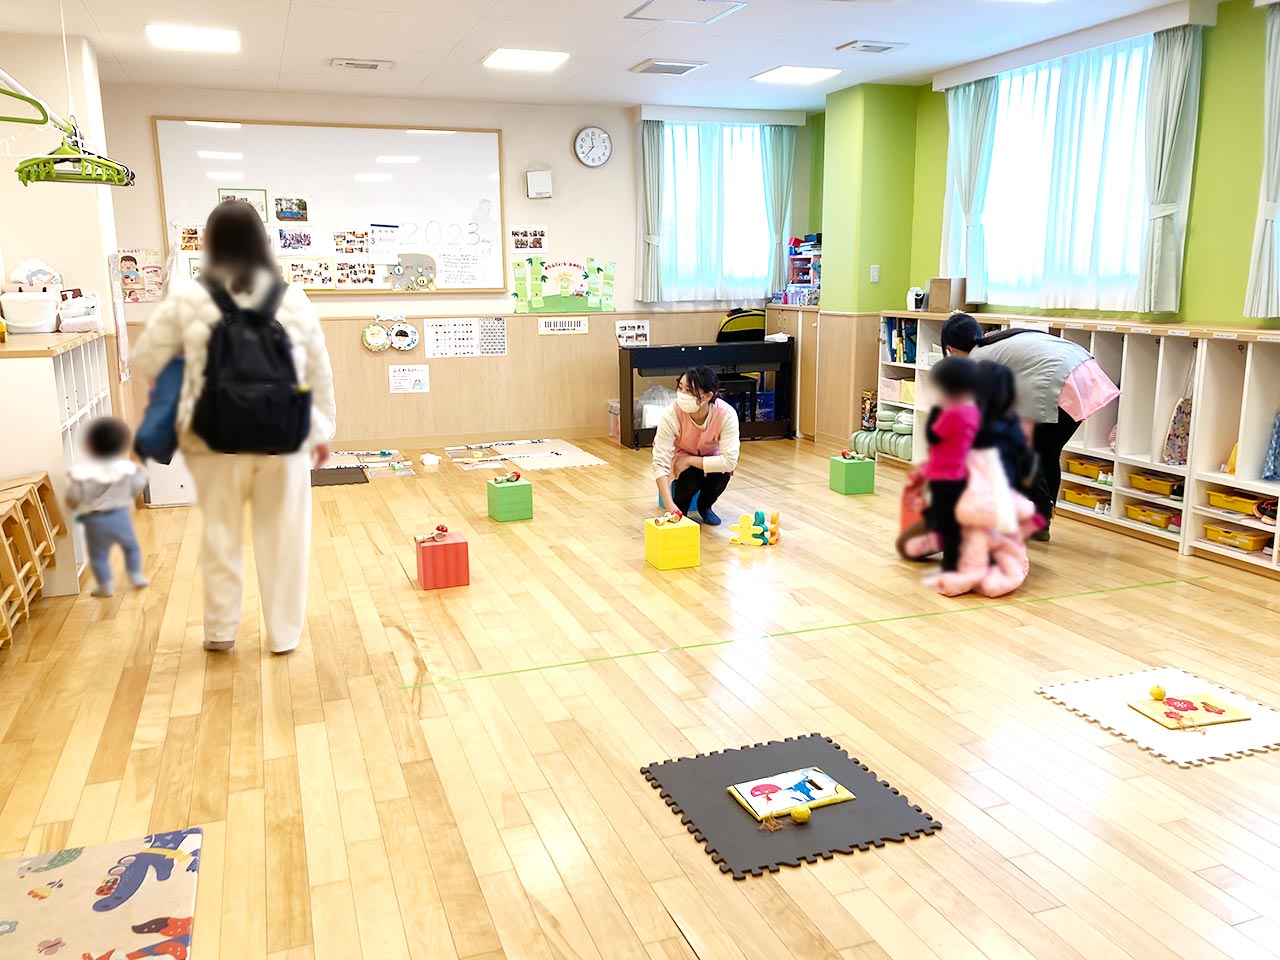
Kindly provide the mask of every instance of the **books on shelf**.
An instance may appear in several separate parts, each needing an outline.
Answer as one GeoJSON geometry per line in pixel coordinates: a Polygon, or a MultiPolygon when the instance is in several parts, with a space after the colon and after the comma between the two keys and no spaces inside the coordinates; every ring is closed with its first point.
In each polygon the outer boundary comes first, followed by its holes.
{"type": "Polygon", "coordinates": [[[915,320],[892,318],[887,318],[883,320],[884,328],[884,340],[887,350],[887,360],[891,363],[913,364],[916,362],[918,326],[915,320]]]}

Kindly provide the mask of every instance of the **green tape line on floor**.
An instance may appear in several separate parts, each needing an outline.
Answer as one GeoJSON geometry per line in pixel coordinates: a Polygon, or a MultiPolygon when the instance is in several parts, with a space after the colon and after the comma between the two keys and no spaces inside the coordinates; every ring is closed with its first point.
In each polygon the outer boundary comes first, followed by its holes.
{"type": "Polygon", "coordinates": [[[721,646],[749,640],[775,639],[825,631],[985,611],[1089,597],[1150,588],[1199,582],[1210,578],[1206,576],[1166,580],[1076,592],[1045,597],[1034,597],[979,605],[846,622],[787,631],[630,652],[479,674],[444,679],[401,686],[402,690],[419,689],[469,681],[493,679],[523,674],[647,656],[721,646]]]}

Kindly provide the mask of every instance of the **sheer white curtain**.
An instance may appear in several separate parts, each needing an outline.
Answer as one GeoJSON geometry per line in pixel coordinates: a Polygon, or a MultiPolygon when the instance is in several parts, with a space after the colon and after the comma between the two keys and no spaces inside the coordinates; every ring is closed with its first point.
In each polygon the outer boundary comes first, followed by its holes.
{"type": "Polygon", "coordinates": [[[762,168],[765,206],[772,243],[768,289],[769,293],[785,288],[788,274],[787,220],[792,201],[797,133],[795,126],[770,124],[760,128],[763,164],[762,168]]]}
{"type": "Polygon", "coordinates": [[[1262,318],[1280,316],[1280,214],[1280,71],[1280,6],[1271,6],[1267,12],[1264,88],[1263,145],[1263,171],[1244,316],[1262,318]]]}
{"type": "MultiPolygon", "coordinates": [[[[988,303],[1017,306],[1131,310],[1138,309],[1142,246],[1148,215],[1145,164],[1145,127],[1148,79],[1153,38],[1146,35],[999,75],[992,157],[982,223],[985,232],[988,303]]],[[[949,190],[943,269],[955,276],[966,275],[958,235],[963,218],[956,189],[949,190]]],[[[955,156],[947,163],[954,181],[955,156]]]]}
{"type": "Polygon", "coordinates": [[[661,221],[663,193],[663,122],[654,120],[643,120],[641,124],[641,182],[642,198],[641,251],[637,298],[640,302],[659,302],[663,300],[660,269],[661,221]]]}
{"type": "Polygon", "coordinates": [[[1195,151],[1200,97],[1202,53],[1202,27],[1189,25],[1159,32],[1154,37],[1149,78],[1145,131],[1146,141],[1146,185],[1150,205],[1142,255],[1138,309],[1145,312],[1176,312],[1179,308],[1187,212],[1195,151]]]}
{"type": "Polygon", "coordinates": [[[983,218],[993,153],[998,86],[998,80],[992,76],[946,90],[949,127],[949,185],[962,216],[962,227],[958,236],[961,246],[958,256],[962,267],[958,275],[967,277],[967,297],[973,303],[984,303],[987,299],[986,245],[983,218]]]}
{"type": "Polygon", "coordinates": [[[663,124],[662,162],[663,166],[659,259],[662,298],[667,301],[730,300],[765,297],[770,294],[773,235],[766,210],[765,181],[761,126],[757,124],[734,124],[668,121],[663,124]]]}

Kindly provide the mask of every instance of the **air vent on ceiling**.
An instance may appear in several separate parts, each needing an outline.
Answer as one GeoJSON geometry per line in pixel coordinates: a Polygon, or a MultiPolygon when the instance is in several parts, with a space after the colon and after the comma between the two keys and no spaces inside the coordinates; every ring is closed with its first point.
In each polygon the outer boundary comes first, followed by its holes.
{"type": "Polygon", "coordinates": [[[850,52],[882,54],[903,48],[907,44],[898,42],[864,41],[852,41],[835,48],[840,52],[850,52]]]}
{"type": "Polygon", "coordinates": [[[334,58],[330,60],[331,67],[364,71],[371,71],[386,70],[392,65],[392,61],[351,58],[334,58]]]}
{"type": "Polygon", "coordinates": [[[647,0],[623,17],[627,19],[685,24],[699,24],[704,25],[713,23],[745,6],[747,0],[647,0]]]}
{"type": "Polygon", "coordinates": [[[686,61],[655,59],[651,58],[643,61],[630,68],[630,72],[642,74],[674,76],[683,76],[706,65],[706,61],[686,61]]]}

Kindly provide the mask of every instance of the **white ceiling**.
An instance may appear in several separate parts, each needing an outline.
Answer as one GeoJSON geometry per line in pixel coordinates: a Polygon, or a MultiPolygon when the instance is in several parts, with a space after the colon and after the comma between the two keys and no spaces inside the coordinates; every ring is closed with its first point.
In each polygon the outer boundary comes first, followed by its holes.
{"type": "MultiPolygon", "coordinates": [[[[218,0],[63,0],[68,32],[86,35],[97,51],[104,83],[155,84],[258,90],[521,102],[650,104],[761,108],[820,109],[828,92],[869,81],[924,83],[936,71],[1163,5],[1169,0],[1053,0],[1043,3],[1014,0],[751,0],[743,8],[708,26],[623,19],[642,0],[218,0]],[[148,22],[234,28],[242,33],[242,51],[235,55],[204,55],[152,49],[143,32],[148,22]],[[479,60],[496,46],[562,50],[572,54],[565,65],[550,75],[490,71],[479,60]],[[843,71],[825,83],[804,87],[759,84],[747,78],[778,65],[834,67],[843,71]],[[635,75],[627,68],[650,57],[709,61],[707,66],[683,78],[635,75]],[[852,40],[906,41],[906,48],[882,55],[839,53],[834,48],[852,40]],[[391,69],[370,74],[328,67],[333,56],[395,61],[391,69]]],[[[58,0],[3,0],[0,4],[0,31],[56,33],[59,28],[58,0]]]]}

